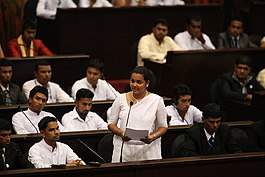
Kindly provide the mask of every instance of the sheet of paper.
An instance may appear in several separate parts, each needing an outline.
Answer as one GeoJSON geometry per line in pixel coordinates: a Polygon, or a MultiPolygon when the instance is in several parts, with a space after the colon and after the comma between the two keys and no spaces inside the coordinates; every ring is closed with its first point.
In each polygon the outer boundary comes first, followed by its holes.
{"type": "Polygon", "coordinates": [[[133,140],[140,140],[142,138],[146,138],[144,137],[148,136],[148,130],[137,130],[129,128],[126,128],[126,130],[125,135],[127,136],[133,140]]]}

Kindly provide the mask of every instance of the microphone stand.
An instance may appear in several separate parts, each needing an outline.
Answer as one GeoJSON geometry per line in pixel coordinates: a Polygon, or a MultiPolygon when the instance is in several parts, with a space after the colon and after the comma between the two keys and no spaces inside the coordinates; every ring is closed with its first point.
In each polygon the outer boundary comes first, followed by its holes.
{"type": "Polygon", "coordinates": [[[26,114],[24,112],[21,107],[22,106],[18,106],[17,109],[19,109],[28,120],[32,125],[35,129],[37,134],[38,133],[39,133],[38,129],[36,127],[26,114]]]}
{"type": "MultiPolygon", "coordinates": [[[[132,100],[130,103],[130,106],[127,118],[125,128],[126,129],[128,122],[130,114],[131,108],[131,107],[133,104],[132,100]]],[[[123,152],[124,140],[122,142],[121,151],[120,158],[120,162],[122,162],[122,156],[123,152]]]]}
{"type": "Polygon", "coordinates": [[[95,155],[102,160],[103,163],[107,163],[106,162],[103,157],[102,157],[91,148],[80,139],[77,139],[77,141],[81,143],[83,145],[88,149],[89,149],[89,151],[93,153],[95,155]]]}

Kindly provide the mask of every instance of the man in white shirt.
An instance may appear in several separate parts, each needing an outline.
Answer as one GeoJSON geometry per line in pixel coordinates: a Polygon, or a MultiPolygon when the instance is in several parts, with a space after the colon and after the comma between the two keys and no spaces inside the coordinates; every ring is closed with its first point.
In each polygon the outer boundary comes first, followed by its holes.
{"type": "Polygon", "coordinates": [[[45,60],[39,60],[35,65],[35,69],[34,74],[36,78],[32,80],[30,80],[24,83],[22,87],[22,92],[27,96],[25,97],[29,98],[29,93],[32,88],[38,85],[42,86],[48,89],[48,99],[47,103],[54,103],[69,102],[73,102],[74,100],[57,84],[53,82],[50,82],[51,76],[52,76],[52,72],[51,65],[45,60]]]}
{"type": "Polygon", "coordinates": [[[174,42],[174,41],[171,37],[167,36],[168,34],[168,30],[169,24],[168,20],[167,20],[163,18],[158,18],[160,19],[157,19],[153,26],[151,35],[150,33],[144,36],[139,40],[138,47],[138,58],[137,65],[139,66],[143,66],[144,64],[143,60],[141,59],[147,59],[154,62],[161,63],[161,64],[165,62],[165,58],[167,54],[168,51],[171,51],[182,50],[180,46],[174,42]]]}
{"type": "Polygon", "coordinates": [[[187,86],[183,84],[178,84],[180,85],[175,86],[173,90],[172,98],[173,104],[169,106],[166,107],[167,114],[169,119],[169,125],[191,125],[195,123],[193,122],[202,122],[202,113],[199,109],[192,105],[191,104],[191,97],[192,93],[191,89],[187,86]]]}
{"type": "Polygon", "coordinates": [[[78,6],[71,0],[39,0],[36,9],[36,14],[39,18],[40,17],[48,19],[55,19],[57,11],[57,8],[75,8],[78,6]]]}
{"type": "Polygon", "coordinates": [[[88,66],[86,72],[86,77],[82,79],[75,82],[72,87],[71,94],[74,99],[78,90],[81,88],[86,88],[93,92],[94,94],[93,101],[104,100],[114,100],[119,94],[119,92],[114,89],[106,80],[101,80],[104,79],[104,62],[99,59],[93,59],[89,61],[88,66]]]}
{"type": "Polygon", "coordinates": [[[62,118],[62,123],[64,127],[67,131],[80,131],[93,130],[108,129],[107,127],[107,123],[98,115],[94,112],[90,112],[92,105],[92,99],[94,95],[89,89],[88,89],[83,88],[78,90],[76,94],[75,107],[73,110],[65,114],[62,118]]]}
{"type": "Polygon", "coordinates": [[[78,6],[82,8],[86,8],[93,7],[91,8],[102,7],[113,7],[112,3],[111,3],[107,0],[79,0],[79,2],[78,6]]]}
{"type": "Polygon", "coordinates": [[[210,39],[206,34],[202,33],[202,20],[200,16],[196,15],[193,15],[188,18],[188,19],[186,27],[186,31],[178,33],[174,38],[175,42],[180,45],[183,49],[188,50],[194,50],[211,49],[215,49],[215,48],[210,39]]]}
{"type": "MultiPolygon", "coordinates": [[[[40,86],[36,86],[30,91],[29,100],[29,106],[27,110],[25,111],[22,110],[13,115],[12,120],[13,127],[16,133],[18,134],[22,134],[39,133],[37,126],[39,122],[43,117],[48,116],[55,117],[53,114],[45,111],[43,111],[43,109],[47,101],[48,97],[48,92],[46,88],[40,86]]],[[[58,120],[58,125],[60,126],[60,130],[63,131],[65,130],[58,120]]]]}
{"type": "Polygon", "coordinates": [[[33,145],[29,150],[28,158],[31,163],[37,168],[48,168],[52,166],[50,165],[57,165],[76,166],[85,165],[85,164],[73,151],[69,146],[63,143],[57,142],[58,141],[60,137],[60,133],[58,123],[56,119],[57,118],[47,116],[42,119],[38,124],[39,129],[41,134],[42,134],[43,138],[41,141],[33,145]]]}

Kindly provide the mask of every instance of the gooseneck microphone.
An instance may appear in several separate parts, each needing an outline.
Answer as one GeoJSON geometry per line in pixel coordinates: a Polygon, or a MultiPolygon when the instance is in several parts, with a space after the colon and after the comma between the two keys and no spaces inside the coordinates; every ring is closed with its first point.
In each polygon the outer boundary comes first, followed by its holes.
{"type": "Polygon", "coordinates": [[[38,129],[36,127],[26,114],[24,112],[21,107],[22,106],[18,106],[17,109],[22,112],[24,116],[25,116],[35,129],[37,134],[38,133],[39,133],[38,129]]]}
{"type": "Polygon", "coordinates": [[[102,159],[100,160],[104,163],[106,163],[106,162],[103,157],[102,157],[91,148],[80,139],[77,139],[78,143],[79,142],[83,145],[91,152],[95,155],[100,159],[102,159]]]}
{"type": "Polygon", "coordinates": [[[117,95],[114,91],[110,84],[106,79],[104,75],[102,75],[101,78],[103,80],[105,80],[109,88],[115,97],[116,99],[117,97],[117,95]]]}
{"type": "MultiPolygon", "coordinates": [[[[131,110],[131,108],[133,104],[132,100],[130,103],[130,106],[127,118],[125,126],[125,130],[126,130],[128,123],[131,110]]],[[[121,151],[120,158],[120,162],[122,162],[122,156],[123,152],[124,140],[122,142],[121,151]]]]}

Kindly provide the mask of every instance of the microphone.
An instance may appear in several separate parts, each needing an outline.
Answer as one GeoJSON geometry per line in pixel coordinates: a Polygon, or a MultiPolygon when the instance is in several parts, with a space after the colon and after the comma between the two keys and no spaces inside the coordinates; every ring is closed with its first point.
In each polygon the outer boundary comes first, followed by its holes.
{"type": "MultiPolygon", "coordinates": [[[[125,131],[128,124],[130,114],[132,105],[134,104],[132,103],[134,102],[130,101],[130,106],[127,118],[125,127],[125,131]]],[[[123,140],[121,148],[120,161],[121,163],[122,161],[122,157],[124,142],[124,140],[123,140]]]]}
{"type": "Polygon", "coordinates": [[[25,116],[35,129],[37,133],[39,133],[38,129],[36,127],[29,118],[24,112],[21,107],[22,106],[18,106],[17,109],[22,112],[24,116],[25,116]]]}
{"type": "Polygon", "coordinates": [[[106,81],[107,84],[112,93],[114,94],[115,98],[117,98],[117,95],[112,88],[109,83],[106,79],[104,75],[102,73],[101,79],[106,81]]]}
{"type": "Polygon", "coordinates": [[[87,149],[95,155],[102,160],[103,163],[106,163],[106,161],[97,153],[91,148],[80,139],[77,139],[77,141],[84,145],[87,149]]]}

